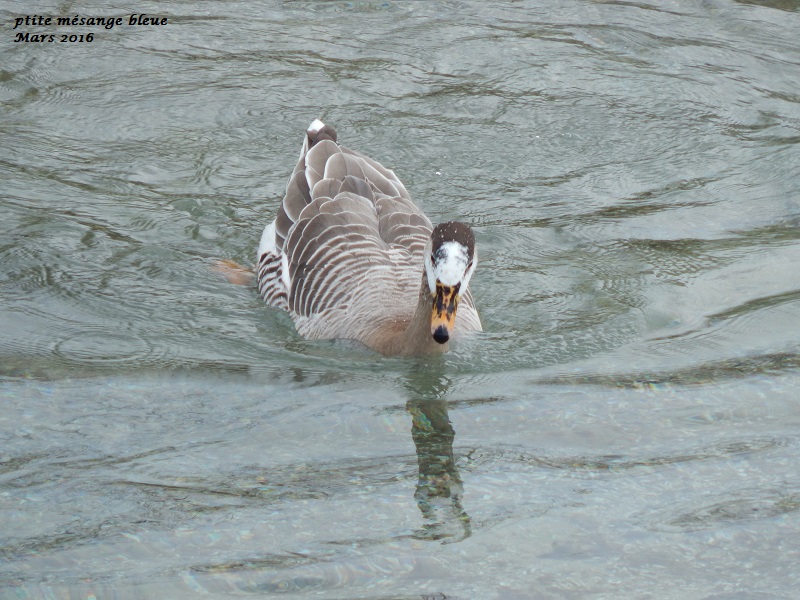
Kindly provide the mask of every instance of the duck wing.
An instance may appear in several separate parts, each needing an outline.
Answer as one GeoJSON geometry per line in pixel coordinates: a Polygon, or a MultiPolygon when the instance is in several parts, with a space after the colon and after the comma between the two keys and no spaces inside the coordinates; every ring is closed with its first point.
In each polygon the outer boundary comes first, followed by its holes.
{"type": "Polygon", "coordinates": [[[274,222],[265,230],[259,250],[258,288],[267,303],[289,310],[302,336],[317,338],[342,337],[361,339],[360,331],[385,319],[406,320],[413,314],[419,288],[424,249],[432,230],[431,222],[413,202],[404,186],[393,172],[371,158],[336,143],[335,130],[316,120],[309,129],[300,158],[287,185],[287,191],[274,222]]]}

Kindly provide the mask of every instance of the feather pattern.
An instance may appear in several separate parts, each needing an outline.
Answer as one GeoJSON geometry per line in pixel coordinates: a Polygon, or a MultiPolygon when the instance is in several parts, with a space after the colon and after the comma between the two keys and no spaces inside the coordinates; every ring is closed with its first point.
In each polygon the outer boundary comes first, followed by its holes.
{"type": "MultiPolygon", "coordinates": [[[[435,351],[439,345],[429,339],[410,344],[408,330],[424,302],[430,308],[432,301],[424,271],[426,249],[432,242],[432,223],[412,201],[406,189],[394,173],[376,161],[337,143],[335,129],[316,120],[308,130],[298,162],[288,182],[285,196],[275,219],[264,231],[258,250],[257,286],[265,303],[289,312],[300,334],[309,339],[340,338],[356,339],[385,354],[435,351]]],[[[481,324],[467,285],[461,292],[455,323],[455,331],[481,330],[481,324]]]]}

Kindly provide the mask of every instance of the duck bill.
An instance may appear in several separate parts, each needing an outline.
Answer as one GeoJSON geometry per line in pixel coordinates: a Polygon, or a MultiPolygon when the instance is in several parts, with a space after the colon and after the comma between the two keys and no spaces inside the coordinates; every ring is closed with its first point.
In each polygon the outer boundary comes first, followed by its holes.
{"type": "Polygon", "coordinates": [[[431,322],[431,333],[433,338],[437,343],[442,344],[447,342],[454,328],[457,308],[460,299],[459,290],[460,285],[451,286],[447,286],[437,281],[433,304],[431,322]]]}

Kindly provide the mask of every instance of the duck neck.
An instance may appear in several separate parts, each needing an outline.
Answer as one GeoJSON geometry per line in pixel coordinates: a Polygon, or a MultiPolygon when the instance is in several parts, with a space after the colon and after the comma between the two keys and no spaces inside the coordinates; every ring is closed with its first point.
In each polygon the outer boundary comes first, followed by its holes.
{"type": "Polygon", "coordinates": [[[404,328],[399,328],[394,335],[375,339],[373,343],[367,343],[367,345],[387,356],[394,355],[417,355],[441,353],[448,351],[448,344],[439,344],[433,339],[430,329],[431,320],[432,302],[425,276],[423,275],[415,311],[411,319],[404,328]]]}

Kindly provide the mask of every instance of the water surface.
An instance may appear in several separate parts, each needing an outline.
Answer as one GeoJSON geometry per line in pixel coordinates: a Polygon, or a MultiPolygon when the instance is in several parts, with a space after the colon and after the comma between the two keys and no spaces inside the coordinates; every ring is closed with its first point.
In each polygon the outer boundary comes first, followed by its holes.
{"type": "Polygon", "coordinates": [[[791,1],[468,2],[148,2],[134,10],[169,18],[166,27],[39,27],[43,33],[95,33],[92,43],[15,43],[13,21],[24,9],[47,15],[128,16],[135,8],[114,3],[0,3],[0,209],[0,598],[177,598],[280,595],[289,598],[570,598],[791,599],[800,587],[800,404],[800,228],[800,5],[791,1]],[[251,264],[260,232],[273,217],[309,122],[318,116],[338,127],[340,140],[391,166],[434,222],[457,218],[474,224],[481,259],[471,286],[486,329],[436,359],[385,359],[346,341],[303,341],[287,316],[264,306],[252,288],[230,285],[210,268],[220,258],[251,264]]]}

